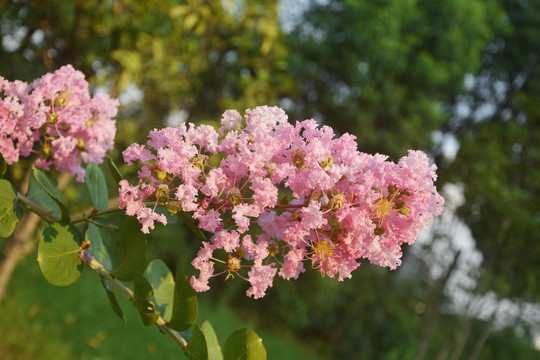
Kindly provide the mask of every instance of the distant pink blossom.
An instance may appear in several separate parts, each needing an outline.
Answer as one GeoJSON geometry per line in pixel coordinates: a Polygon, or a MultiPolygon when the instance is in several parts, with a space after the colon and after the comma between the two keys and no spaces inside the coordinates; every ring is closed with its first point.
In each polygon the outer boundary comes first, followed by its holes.
{"type": "Polygon", "coordinates": [[[89,94],[88,84],[82,73],[67,65],[54,72],[44,75],[30,84],[17,81],[12,82],[0,77],[0,109],[0,151],[9,165],[16,162],[22,157],[27,157],[34,153],[36,154],[35,166],[49,169],[52,164],[59,170],[74,175],[79,182],[84,181],[85,170],[82,163],[101,163],[106,152],[113,147],[116,128],[113,118],[117,114],[118,102],[102,94],[93,98],[89,94]]]}

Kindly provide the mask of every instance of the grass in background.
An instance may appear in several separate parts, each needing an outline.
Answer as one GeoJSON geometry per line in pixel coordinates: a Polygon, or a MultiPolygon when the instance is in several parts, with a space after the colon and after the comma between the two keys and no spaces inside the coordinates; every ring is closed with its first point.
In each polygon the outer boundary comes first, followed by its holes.
{"type": "MultiPolygon", "coordinates": [[[[106,295],[96,274],[86,269],[77,283],[65,288],[53,287],[42,278],[34,253],[22,262],[16,270],[9,287],[9,292],[0,306],[0,359],[19,360],[27,359],[38,360],[68,360],[78,359],[85,360],[160,359],[185,359],[182,351],[165,335],[159,332],[157,326],[145,327],[131,304],[120,296],[116,296],[127,318],[127,324],[119,319],[111,309],[106,295]]],[[[292,339],[283,337],[283,335],[261,330],[243,319],[227,308],[226,304],[214,305],[203,298],[199,296],[199,324],[206,320],[210,321],[215,329],[222,347],[228,335],[238,328],[251,327],[262,337],[267,350],[269,359],[311,359],[320,359],[307,348],[299,345],[292,339]]]]}

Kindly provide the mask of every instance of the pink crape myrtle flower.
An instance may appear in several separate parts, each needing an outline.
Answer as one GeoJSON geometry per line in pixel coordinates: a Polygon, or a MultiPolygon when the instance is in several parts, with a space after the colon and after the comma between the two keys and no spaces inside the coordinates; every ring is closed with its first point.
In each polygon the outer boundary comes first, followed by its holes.
{"type": "Polygon", "coordinates": [[[52,73],[47,74],[29,84],[18,81],[10,82],[0,76],[0,151],[8,164],[16,163],[20,157],[36,156],[35,166],[48,169],[53,165],[56,169],[74,175],[79,182],[84,181],[85,171],[81,163],[101,163],[106,152],[113,147],[116,127],[113,117],[117,114],[118,101],[101,94],[92,98],[89,93],[88,85],[82,73],[67,65],[52,73]]]}
{"type": "Polygon", "coordinates": [[[237,276],[251,284],[246,294],[260,299],[271,286],[276,275],[286,279],[296,279],[310,266],[326,276],[344,280],[365,260],[380,266],[396,269],[401,263],[403,244],[413,244],[420,230],[442,211],[444,202],[434,186],[436,166],[430,164],[425,153],[412,150],[395,164],[382,155],[370,155],[358,151],[354,136],[347,134],[337,137],[329,126],[319,126],[313,119],[290,124],[283,110],[276,107],[261,106],[247,111],[243,119],[238,111],[228,110],[223,115],[221,128],[217,131],[210,127],[182,124],[178,127],[151,131],[147,145],[133,144],[122,153],[127,164],[139,163],[138,183],[134,185],[122,180],[119,202],[128,215],[137,216],[145,233],[151,229],[155,220],[166,224],[166,218],[156,212],[158,208],[164,208],[172,214],[182,211],[192,217],[199,228],[214,234],[204,244],[192,264],[200,273],[190,279],[195,291],[207,291],[211,277],[225,275],[226,279],[237,276]]]}

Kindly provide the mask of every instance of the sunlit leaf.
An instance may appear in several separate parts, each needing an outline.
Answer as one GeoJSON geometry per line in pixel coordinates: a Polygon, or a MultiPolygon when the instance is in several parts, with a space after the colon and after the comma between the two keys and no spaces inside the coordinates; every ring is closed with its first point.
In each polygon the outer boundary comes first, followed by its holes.
{"type": "Polygon", "coordinates": [[[224,347],[224,360],[265,360],[267,356],[266,350],[262,342],[262,339],[251,329],[247,328],[238,330],[231,334],[227,340],[224,347]]]}
{"type": "Polygon", "coordinates": [[[209,360],[223,360],[223,356],[222,351],[215,332],[212,326],[207,320],[202,323],[201,329],[205,337],[208,352],[209,360]]]}
{"type": "Polygon", "coordinates": [[[209,360],[208,352],[207,347],[207,343],[205,339],[205,336],[201,330],[198,325],[194,325],[192,331],[190,339],[184,351],[189,360],[209,360]]]}
{"type": "Polygon", "coordinates": [[[0,179],[0,237],[7,237],[11,235],[15,229],[16,225],[22,217],[23,213],[22,209],[19,205],[16,190],[10,182],[6,180],[0,179]]]}
{"type": "Polygon", "coordinates": [[[175,284],[172,273],[164,262],[159,259],[155,259],[148,264],[143,274],[153,288],[154,292],[151,298],[157,310],[161,312],[161,316],[167,321],[171,318],[174,298],[174,290],[175,284]]]}
{"type": "Polygon", "coordinates": [[[57,286],[66,286],[71,284],[77,280],[81,274],[83,262],[78,255],[80,250],[80,246],[73,226],[55,223],[48,226],[43,232],[43,236],[39,244],[37,259],[41,270],[46,280],[50,283],[57,286]]]}
{"type": "Polygon", "coordinates": [[[91,255],[108,270],[111,271],[112,267],[112,263],[111,258],[107,249],[103,243],[101,233],[99,229],[95,224],[89,223],[88,228],[85,234],[85,240],[91,244],[86,251],[91,255]]]}

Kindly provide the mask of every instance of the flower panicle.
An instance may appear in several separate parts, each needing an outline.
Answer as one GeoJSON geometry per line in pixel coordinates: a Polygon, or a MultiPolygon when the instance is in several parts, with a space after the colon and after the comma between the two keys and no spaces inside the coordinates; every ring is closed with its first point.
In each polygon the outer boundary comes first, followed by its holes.
{"type": "Polygon", "coordinates": [[[411,151],[396,163],[388,161],[385,156],[359,152],[354,137],[348,134],[337,137],[329,126],[319,126],[313,119],[290,124],[283,109],[263,106],[247,110],[244,119],[237,111],[229,110],[224,113],[219,131],[207,125],[182,124],[178,127],[151,131],[145,145],[133,144],[122,153],[127,164],[139,163],[138,184],[132,185],[125,180],[121,182],[119,203],[128,215],[137,216],[145,234],[154,228],[155,220],[166,225],[166,217],[147,205],[148,201],[159,203],[172,213],[183,211],[191,215],[200,229],[215,234],[205,243],[192,263],[200,275],[191,278],[191,283],[196,291],[208,291],[210,277],[226,273],[228,279],[236,274],[251,284],[247,294],[256,298],[263,297],[277,274],[285,279],[298,278],[308,262],[323,275],[344,280],[359,266],[362,259],[393,270],[401,264],[402,244],[412,244],[421,229],[442,212],[443,201],[434,184],[436,168],[422,151],[411,151]],[[226,260],[215,259],[223,251],[228,254],[226,260]]]}
{"type": "Polygon", "coordinates": [[[106,152],[113,147],[116,128],[114,119],[119,103],[105,95],[90,96],[88,84],[82,73],[67,64],[53,73],[48,73],[29,84],[17,80],[12,82],[0,77],[0,151],[9,165],[16,162],[21,158],[36,154],[35,166],[49,170],[52,165],[59,171],[64,171],[76,177],[79,182],[84,181],[85,172],[81,163],[101,163],[106,152]]]}

